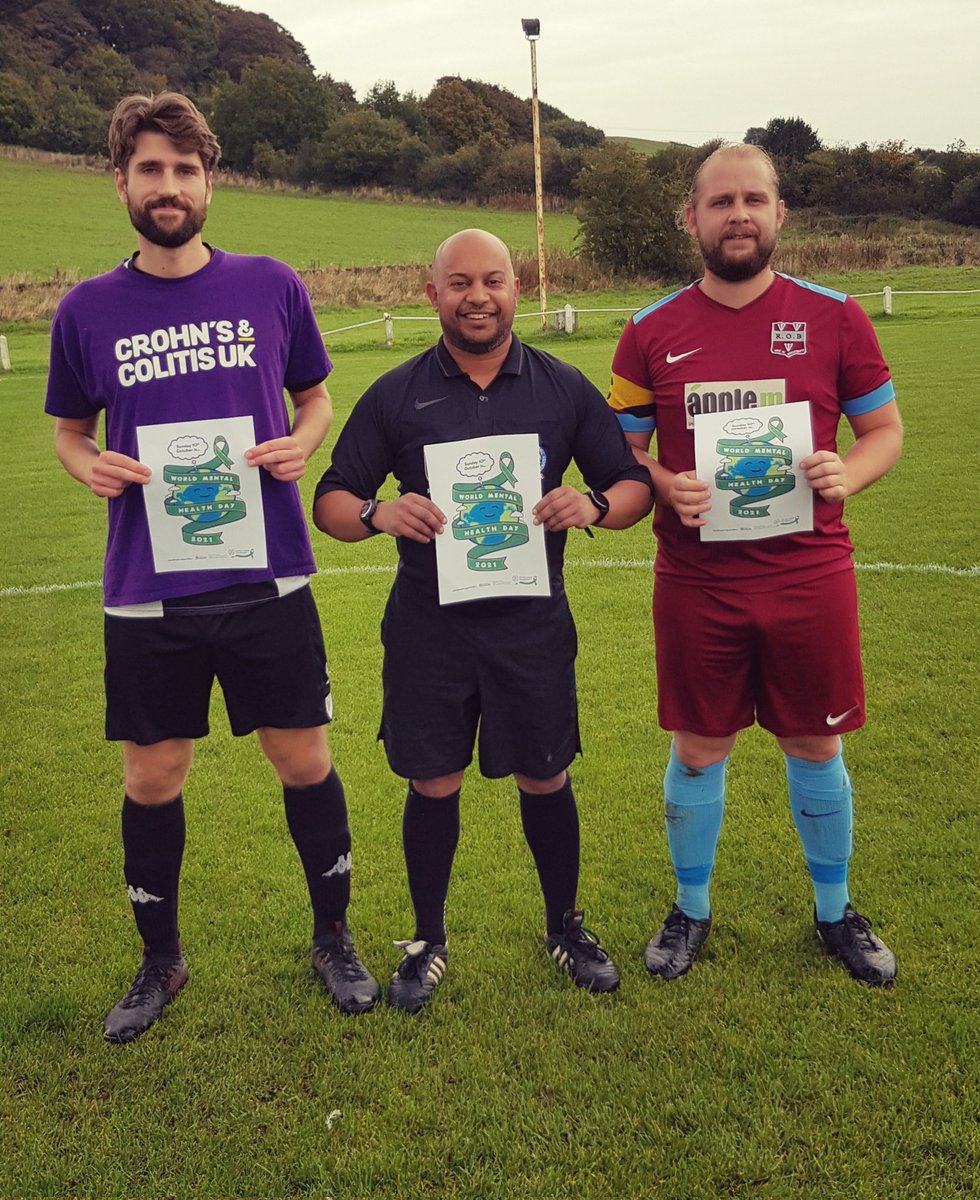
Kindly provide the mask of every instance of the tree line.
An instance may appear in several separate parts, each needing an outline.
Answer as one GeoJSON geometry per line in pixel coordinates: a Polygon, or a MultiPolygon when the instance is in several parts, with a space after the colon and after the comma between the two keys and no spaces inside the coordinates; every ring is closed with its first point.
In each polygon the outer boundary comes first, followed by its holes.
{"type": "MultiPolygon", "coordinates": [[[[531,103],[494,84],[451,76],[440,78],[426,96],[400,91],[393,80],[379,80],[360,101],[349,84],[315,72],[302,44],[270,17],[209,0],[6,0],[0,40],[0,142],[76,154],[104,154],[108,116],[120,95],[171,88],[190,94],[209,118],[221,142],[223,168],[300,186],[392,188],[446,200],[483,202],[533,192],[531,103]]],[[[693,169],[717,143],[694,148],[674,144],[647,158],[605,138],[602,130],[541,104],[543,185],[549,196],[574,204],[581,220],[581,247],[605,269],[679,278],[690,269],[688,240],[675,221],[693,169]]],[[[876,146],[826,147],[806,121],[794,116],[749,129],[744,140],[764,146],[776,162],[787,204],[843,215],[893,213],[980,226],[980,158],[960,143],[941,151],[912,149],[897,141],[876,146]]]]}
{"type": "MultiPolygon", "coordinates": [[[[907,148],[904,143],[825,147],[814,129],[800,118],[774,118],[764,127],[749,128],[743,141],[761,146],[771,156],[779,174],[781,193],[790,209],[811,209],[845,218],[891,214],[913,218],[930,218],[980,227],[980,154],[968,153],[962,141],[942,151],[907,148]]],[[[696,148],[674,145],[643,159],[622,146],[608,144],[592,156],[576,182],[581,244],[604,269],[682,279],[693,267],[691,244],[680,218],[694,170],[720,142],[712,141],[696,148]]]]}
{"type": "MultiPolygon", "coordinates": [[[[120,95],[173,88],[191,96],[211,122],[222,145],[223,168],[299,185],[396,187],[450,200],[486,199],[495,194],[533,190],[531,102],[492,84],[452,77],[440,78],[426,96],[400,92],[393,81],[378,81],[359,103],[350,84],[315,72],[302,45],[268,16],[205,0],[7,0],[0,41],[0,142],[76,154],[105,154],[107,118],[120,95]]],[[[587,150],[605,142],[603,132],[544,103],[542,150],[548,192],[570,198],[587,150]]]]}

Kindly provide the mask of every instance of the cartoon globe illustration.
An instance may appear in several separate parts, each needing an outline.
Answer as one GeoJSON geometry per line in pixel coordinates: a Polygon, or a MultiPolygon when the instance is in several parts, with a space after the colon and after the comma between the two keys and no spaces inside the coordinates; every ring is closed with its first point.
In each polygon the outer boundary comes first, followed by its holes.
{"type": "Polygon", "coordinates": [[[741,459],[730,466],[728,472],[728,476],[744,481],[738,490],[741,494],[747,496],[765,496],[771,491],[771,482],[764,479],[774,460],[769,456],[758,455],[741,459]],[[744,486],[747,484],[751,485],[754,480],[759,480],[759,486],[744,486]]]}
{"type": "MultiPolygon", "coordinates": [[[[217,498],[222,490],[217,483],[194,483],[183,488],[176,494],[176,499],[183,504],[204,504],[213,502],[217,498]]],[[[198,524],[210,523],[220,518],[221,512],[195,514],[195,519],[198,524]]]]}
{"type": "MultiPolygon", "coordinates": [[[[487,501],[474,504],[461,514],[461,525],[465,528],[469,527],[476,528],[514,518],[518,511],[515,505],[504,501],[487,501]]],[[[501,544],[507,540],[508,533],[493,533],[470,538],[477,544],[489,546],[501,544]]]]}

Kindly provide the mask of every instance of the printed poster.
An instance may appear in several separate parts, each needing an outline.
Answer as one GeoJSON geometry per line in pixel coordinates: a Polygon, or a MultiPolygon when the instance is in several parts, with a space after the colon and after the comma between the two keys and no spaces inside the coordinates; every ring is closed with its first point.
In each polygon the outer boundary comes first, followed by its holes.
{"type": "Polygon", "coordinates": [[[143,489],[156,572],[263,568],[267,566],[266,537],[259,468],[248,466],[244,453],[256,445],[252,416],[226,418],[140,426],[137,430],[139,460],[151,469],[152,477],[143,489]]]}
{"type": "Polygon", "coordinates": [[[424,452],[431,499],[448,517],[446,528],[435,540],[440,605],[501,596],[551,595],[543,526],[533,524],[532,509],[541,498],[541,455],[537,434],[486,436],[424,446],[424,452]]]}
{"type": "Polygon", "coordinates": [[[701,541],[751,540],[813,530],[813,494],[798,464],[813,451],[809,401],[754,409],[706,413],[693,417],[697,477],[709,483],[712,509],[702,515],[706,522],[700,529],[701,541]]]}

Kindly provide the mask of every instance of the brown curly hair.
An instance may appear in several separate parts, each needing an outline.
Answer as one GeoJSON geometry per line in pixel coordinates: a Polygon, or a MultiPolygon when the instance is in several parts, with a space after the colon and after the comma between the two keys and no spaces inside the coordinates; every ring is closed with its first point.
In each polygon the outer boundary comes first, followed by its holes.
{"type": "Polygon", "coordinates": [[[188,98],[178,93],[168,91],[153,95],[131,95],[124,98],[117,104],[110,120],[108,142],[111,164],[125,174],[134,150],[137,135],[143,132],[161,133],[168,137],[182,153],[198,152],[206,173],[211,174],[220,157],[220,145],[204,117],[188,98]]]}

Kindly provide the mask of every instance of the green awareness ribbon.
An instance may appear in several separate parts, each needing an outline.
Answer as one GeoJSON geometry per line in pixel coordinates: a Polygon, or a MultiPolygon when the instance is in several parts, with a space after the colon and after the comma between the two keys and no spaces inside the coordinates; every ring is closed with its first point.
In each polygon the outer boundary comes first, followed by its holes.
{"type": "Polygon", "coordinates": [[[218,528],[238,521],[246,516],[246,507],[242,499],[230,498],[231,494],[239,490],[241,481],[239,474],[219,469],[232,466],[227,439],[219,435],[213,443],[214,458],[190,468],[169,464],[163,467],[163,480],[178,489],[201,485],[218,487],[216,495],[208,500],[179,499],[175,494],[165,499],[165,510],[169,515],[189,521],[181,530],[182,540],[189,545],[216,545],[222,543],[222,535],[218,528]]]}
{"type": "MultiPolygon", "coordinates": [[[[769,516],[769,502],[795,489],[795,477],[782,470],[769,468],[762,476],[733,476],[727,473],[732,468],[729,464],[719,468],[715,475],[715,485],[720,490],[729,490],[740,493],[765,487],[765,494],[750,496],[742,494],[733,497],[729,502],[730,514],[749,519],[769,516]]],[[[793,451],[788,447],[771,445],[776,440],[785,440],[782,419],[774,416],[768,422],[768,433],[749,440],[719,439],[716,444],[716,452],[729,459],[735,460],[761,456],[759,451],[764,451],[765,457],[775,460],[788,468],[793,462],[793,451]]]]}
{"type": "MultiPolygon", "coordinates": [[[[453,520],[451,527],[454,539],[478,542],[489,536],[503,536],[503,540],[490,545],[475,544],[466,554],[468,569],[479,572],[501,571],[506,569],[506,557],[488,557],[524,544],[530,539],[526,523],[506,517],[480,524],[465,523],[462,513],[453,520]]],[[[469,507],[479,504],[502,503],[515,512],[523,512],[523,496],[503,485],[516,482],[513,457],[509,452],[503,452],[498,462],[499,474],[479,484],[457,483],[452,485],[452,499],[454,504],[469,507]]]]}

